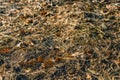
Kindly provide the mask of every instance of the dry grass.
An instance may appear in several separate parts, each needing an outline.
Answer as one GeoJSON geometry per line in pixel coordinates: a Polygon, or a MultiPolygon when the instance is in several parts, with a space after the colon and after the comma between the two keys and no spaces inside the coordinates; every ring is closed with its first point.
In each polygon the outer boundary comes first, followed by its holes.
{"type": "Polygon", "coordinates": [[[120,78],[120,23],[120,7],[119,1],[115,0],[108,0],[110,1],[103,0],[99,1],[95,0],[80,0],[53,0],[51,1],[47,0],[41,1],[43,0],[18,0],[14,1],[12,0],[4,1],[0,2],[0,80],[59,80],[87,80],[85,79],[92,80],[119,80],[120,78]]]}

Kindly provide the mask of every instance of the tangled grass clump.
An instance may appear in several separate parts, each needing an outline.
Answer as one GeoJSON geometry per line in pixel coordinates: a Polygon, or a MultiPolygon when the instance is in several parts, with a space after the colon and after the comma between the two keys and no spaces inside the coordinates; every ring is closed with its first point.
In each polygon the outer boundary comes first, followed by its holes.
{"type": "Polygon", "coordinates": [[[120,78],[120,25],[119,0],[108,0],[110,1],[104,0],[19,0],[11,1],[7,0],[9,1],[4,1],[0,2],[0,60],[0,79],[9,80],[49,80],[80,80],[90,79],[91,80],[119,80],[120,78]]]}

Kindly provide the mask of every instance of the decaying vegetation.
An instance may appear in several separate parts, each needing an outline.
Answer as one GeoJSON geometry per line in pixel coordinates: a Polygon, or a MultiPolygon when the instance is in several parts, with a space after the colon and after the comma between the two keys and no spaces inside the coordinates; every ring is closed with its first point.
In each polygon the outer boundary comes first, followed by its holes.
{"type": "Polygon", "coordinates": [[[115,80],[120,80],[120,5],[119,0],[4,0],[0,2],[0,80],[59,80],[115,80]]]}

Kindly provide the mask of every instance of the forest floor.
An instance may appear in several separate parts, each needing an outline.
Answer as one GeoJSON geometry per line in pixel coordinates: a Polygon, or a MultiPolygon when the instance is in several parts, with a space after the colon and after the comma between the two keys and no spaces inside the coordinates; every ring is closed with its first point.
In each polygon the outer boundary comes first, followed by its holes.
{"type": "Polygon", "coordinates": [[[120,80],[120,4],[119,0],[4,0],[0,2],[0,80],[120,80]]]}

